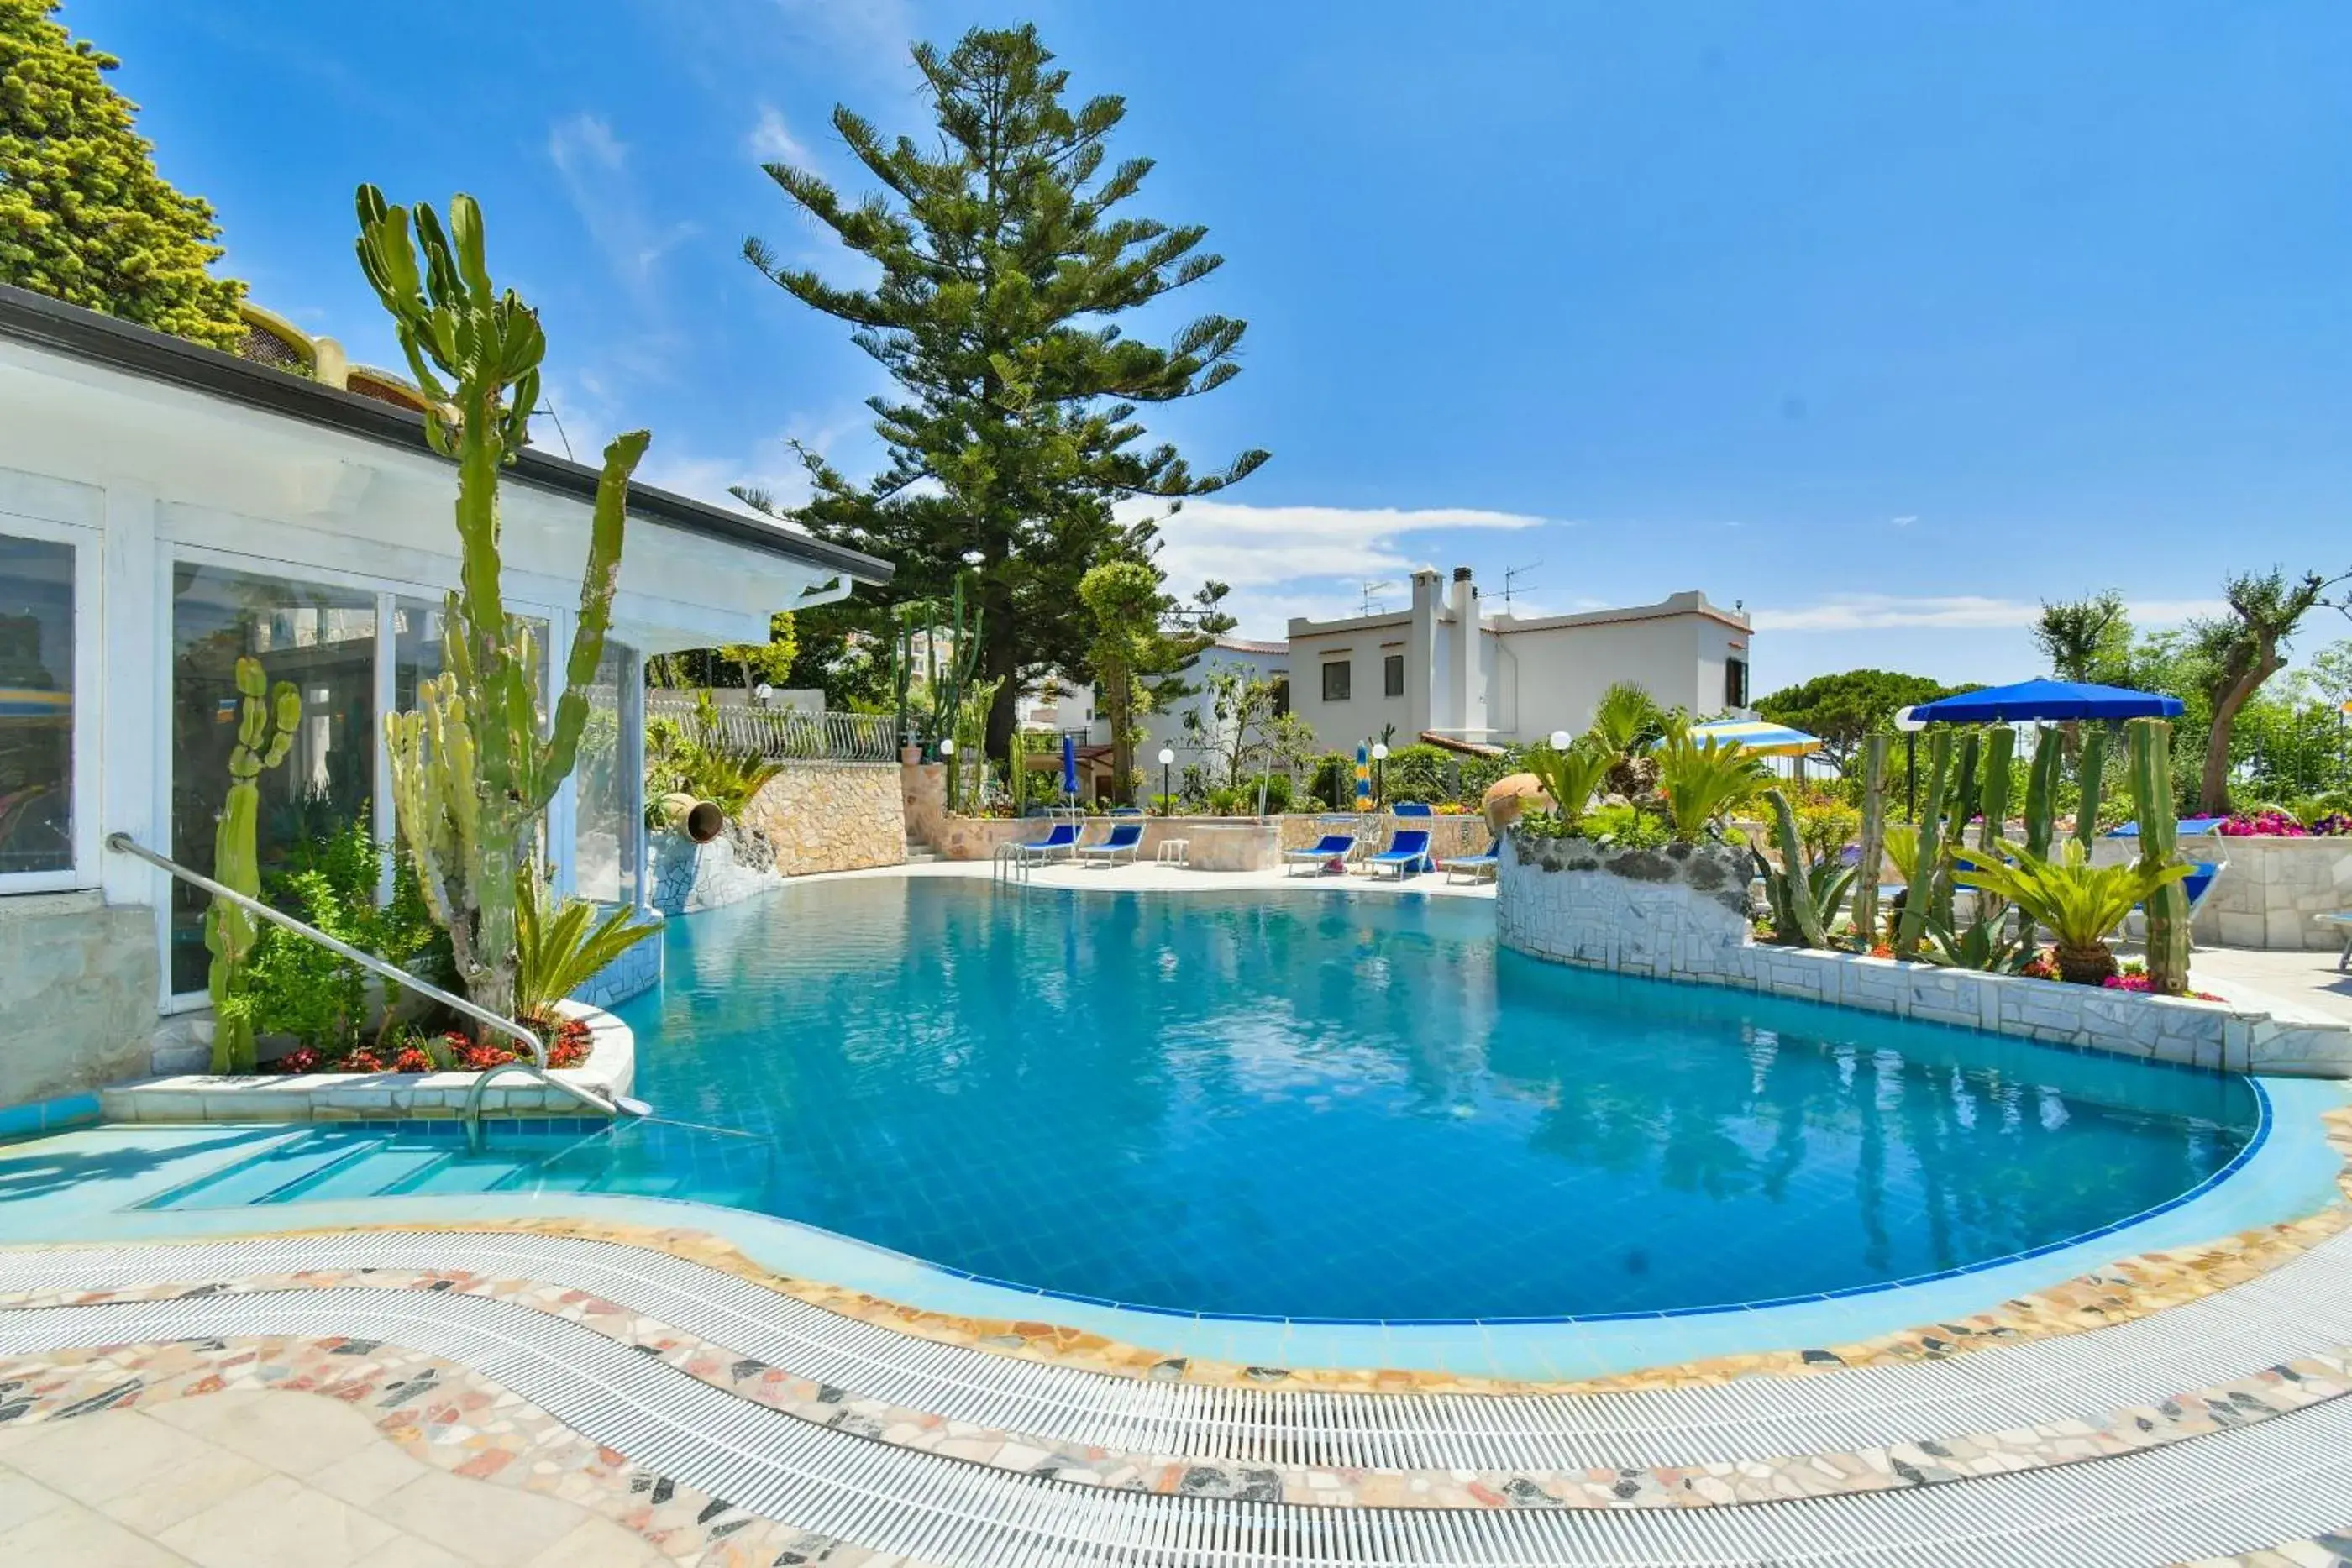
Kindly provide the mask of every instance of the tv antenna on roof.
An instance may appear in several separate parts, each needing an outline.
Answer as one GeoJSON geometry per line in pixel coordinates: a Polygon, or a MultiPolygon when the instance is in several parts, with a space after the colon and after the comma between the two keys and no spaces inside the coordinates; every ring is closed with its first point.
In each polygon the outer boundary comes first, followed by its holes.
{"type": "Polygon", "coordinates": [[[1544,563],[1541,559],[1526,565],[1507,568],[1503,572],[1504,583],[1501,594],[1506,615],[1510,613],[1517,580],[1540,568],[1544,563]]]}
{"type": "Polygon", "coordinates": [[[1367,580],[1360,582],[1361,604],[1360,613],[1368,616],[1384,610],[1386,605],[1378,596],[1394,586],[1391,581],[1367,580]]]}

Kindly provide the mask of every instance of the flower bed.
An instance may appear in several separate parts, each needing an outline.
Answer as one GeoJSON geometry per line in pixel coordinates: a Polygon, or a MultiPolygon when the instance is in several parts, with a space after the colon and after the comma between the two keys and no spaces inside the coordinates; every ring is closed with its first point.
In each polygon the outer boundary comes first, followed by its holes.
{"type": "MultiPolygon", "coordinates": [[[[391,1118],[447,1118],[459,1113],[483,1069],[454,1062],[448,1070],[413,1067],[400,1055],[379,1070],[357,1066],[354,1052],[332,1063],[249,1074],[189,1073],[154,1078],[102,1091],[102,1113],[108,1120],[157,1122],[260,1121],[321,1121],[391,1118]]],[[[634,1081],[633,1032],[614,1015],[575,1002],[560,1003],[566,1022],[550,1060],[565,1079],[607,1098],[628,1092],[634,1081]]],[[[578,1116],[590,1113],[581,1103],[560,1090],[518,1077],[502,1080],[484,1092],[483,1108],[499,1114],[578,1116]]],[[[507,1047],[467,1045],[486,1067],[514,1060],[521,1053],[507,1047]]]]}
{"type": "MultiPolygon", "coordinates": [[[[518,1043],[501,1039],[477,1040],[457,1030],[448,1030],[426,1041],[382,1051],[363,1048],[330,1059],[315,1050],[302,1047],[261,1065],[262,1073],[298,1074],[316,1072],[370,1073],[386,1072],[416,1073],[456,1071],[479,1071],[529,1057],[518,1043]]],[[[577,1068],[588,1062],[592,1032],[584,1020],[574,1018],[561,1020],[555,1039],[546,1044],[547,1065],[552,1068],[577,1068]]]]}

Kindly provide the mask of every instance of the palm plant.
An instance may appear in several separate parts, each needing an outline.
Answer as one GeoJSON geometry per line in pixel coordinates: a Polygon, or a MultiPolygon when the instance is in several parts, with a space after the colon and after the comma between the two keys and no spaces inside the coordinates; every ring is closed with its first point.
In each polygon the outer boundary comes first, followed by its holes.
{"type": "Polygon", "coordinates": [[[1545,743],[1531,748],[1524,758],[1528,769],[1542,783],[1563,823],[1573,824],[1582,818],[1616,758],[1597,738],[1587,735],[1561,751],[1545,743]]]}
{"type": "Polygon", "coordinates": [[[1676,840],[1685,842],[1699,842],[1709,825],[1725,813],[1753,798],[1770,782],[1764,762],[1739,744],[1710,737],[1701,742],[1680,731],[1669,734],[1658,749],[1659,783],[1676,840]]]}
{"type": "Polygon", "coordinates": [[[2153,868],[2138,862],[2093,867],[2082,844],[2069,839],[2057,845],[2057,858],[2044,859],[2012,842],[2000,846],[2005,860],[1981,853],[1955,854],[1950,862],[1955,884],[2005,898],[2030,923],[2053,932],[2060,977],[2068,982],[2097,985],[2118,971],[2107,937],[2135,907],[2158,889],[2188,877],[2193,868],[2182,862],[2153,868]]]}
{"type": "Polygon", "coordinates": [[[1606,688],[1596,707],[1586,738],[1603,748],[1608,756],[1607,784],[1610,791],[1630,800],[1648,792],[1656,784],[1657,761],[1646,753],[1647,744],[1657,739],[1666,727],[1666,713],[1645,688],[1631,681],[1619,681],[1606,688]]]}
{"type": "Polygon", "coordinates": [[[656,923],[637,923],[627,906],[615,909],[600,923],[595,920],[597,906],[589,900],[556,896],[528,866],[516,878],[519,962],[516,993],[517,1016],[524,1022],[541,1027],[554,1022],[554,1007],[631,947],[660,929],[656,923]]]}
{"type": "Polygon", "coordinates": [[[734,820],[765,784],[781,770],[781,765],[767,759],[754,748],[737,751],[708,749],[684,760],[679,769],[681,785],[688,793],[718,805],[730,820],[734,820]]]}

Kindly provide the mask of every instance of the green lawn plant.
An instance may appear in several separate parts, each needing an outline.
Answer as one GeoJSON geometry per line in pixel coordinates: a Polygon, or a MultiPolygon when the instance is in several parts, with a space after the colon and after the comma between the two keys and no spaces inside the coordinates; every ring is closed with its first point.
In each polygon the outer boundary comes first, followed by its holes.
{"type": "MultiPolygon", "coordinates": [[[[2139,832],[2139,868],[2151,877],[2178,862],[2176,813],[2170,767],[2172,752],[2171,725],[2159,718],[2140,718],[2127,722],[2126,733],[2129,783],[2139,832]]],[[[2187,891],[2178,879],[2159,884],[2145,900],[2147,915],[2146,961],[2150,991],[2159,994],[2181,996],[2188,989],[2190,916],[2187,891]]]]}
{"type": "MultiPolygon", "coordinates": [[[[213,879],[248,898],[258,899],[261,892],[258,851],[259,774],[283,763],[302,714],[299,689],[285,680],[269,688],[262,664],[249,656],[239,656],[233,666],[237,696],[236,735],[229,760],[230,785],[215,826],[213,879]]],[[[220,1073],[250,1071],[255,1064],[255,1022],[247,967],[258,937],[256,917],[241,905],[215,896],[205,916],[205,943],[211,956],[207,988],[215,1018],[211,1068],[220,1073]]]]}
{"type": "Polygon", "coordinates": [[[449,931],[458,977],[473,1000],[497,1013],[511,1012],[517,986],[516,885],[534,857],[541,816],[574,765],[617,587],[629,481],[651,438],[642,429],[614,437],[603,455],[564,686],[542,731],[536,650],[526,628],[505,610],[500,579],[499,488],[501,473],[525,446],[547,344],[536,313],[511,290],[497,291],[487,270],[482,215],[470,196],[453,198],[446,230],[429,204],[410,214],[366,184],[356,192],[360,266],[392,319],[411,374],[437,409],[423,423],[431,448],[458,465],[455,520],[461,550],[460,588],[446,599],[442,677],[420,684],[417,710],[384,718],[401,835],[434,916],[449,931]]]}
{"type": "Polygon", "coordinates": [[[1710,737],[1700,742],[1676,726],[1657,749],[1658,781],[1675,839],[1686,844],[1702,841],[1710,827],[1729,811],[1753,799],[1770,780],[1764,761],[1738,743],[1710,737]]]}

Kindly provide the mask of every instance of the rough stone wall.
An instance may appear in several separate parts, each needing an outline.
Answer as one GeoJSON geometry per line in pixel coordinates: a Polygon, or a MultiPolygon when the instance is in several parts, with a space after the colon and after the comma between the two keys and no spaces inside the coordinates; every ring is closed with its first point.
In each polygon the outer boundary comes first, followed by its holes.
{"type": "Polygon", "coordinates": [[[1745,855],[1719,850],[1717,885],[1700,887],[1702,852],[1651,852],[1655,864],[1634,852],[1603,857],[1581,841],[1532,840],[1507,835],[1497,878],[1496,932],[1501,945],[1541,958],[1674,980],[1724,986],[2206,1068],[2330,1078],[2352,1077],[2352,1028],[2329,1020],[2282,1017],[2236,1005],[2148,996],[1833,952],[1754,944],[1748,936],[1745,855]]]}
{"type": "Polygon", "coordinates": [[[940,846],[946,822],[944,763],[901,762],[902,802],[906,837],[909,841],[937,848],[940,846]]]}
{"type": "MultiPolygon", "coordinates": [[[[2178,849],[2186,859],[2198,862],[2227,862],[2227,867],[2200,911],[2191,931],[2194,941],[2204,945],[2273,950],[2335,950],[2339,939],[2333,928],[2315,923],[2315,915],[2352,909],[2352,839],[2237,837],[2200,834],[2180,838],[2178,849]]],[[[2138,854],[2137,839],[2101,839],[2094,844],[2094,863],[2115,863],[2138,854]]]]}
{"type": "Polygon", "coordinates": [[[668,915],[736,903],[793,876],[904,863],[907,838],[899,769],[890,765],[804,761],[787,765],[766,783],[719,838],[699,847],[673,832],[657,833],[653,839],[653,907],[668,915]]]}
{"type": "Polygon", "coordinates": [[[156,1003],[159,982],[154,911],[145,905],[106,905],[95,892],[0,896],[0,998],[5,998],[6,1049],[0,1052],[0,1104],[14,1104],[69,1094],[146,1073],[150,1060],[150,1038],[158,1024],[156,1003]]]}

